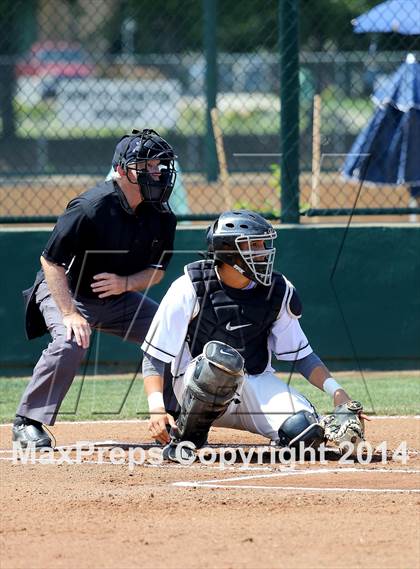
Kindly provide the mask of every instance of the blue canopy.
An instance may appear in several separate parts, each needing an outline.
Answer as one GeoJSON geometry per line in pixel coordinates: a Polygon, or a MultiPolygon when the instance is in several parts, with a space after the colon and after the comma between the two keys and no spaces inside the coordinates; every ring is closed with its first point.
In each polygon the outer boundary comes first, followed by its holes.
{"type": "Polygon", "coordinates": [[[395,32],[404,35],[415,35],[420,34],[420,0],[389,0],[376,6],[364,14],[363,14],[352,21],[355,33],[381,32],[386,33],[395,32]]]}
{"type": "Polygon", "coordinates": [[[378,105],[382,105],[391,104],[401,111],[405,112],[413,108],[420,109],[420,64],[416,62],[415,58],[412,54],[408,54],[406,61],[399,67],[395,73],[381,80],[372,97],[373,101],[378,105]]]}
{"type": "Polygon", "coordinates": [[[420,161],[419,157],[420,141],[420,64],[416,63],[413,56],[409,55],[406,62],[402,64],[394,74],[381,84],[372,98],[378,106],[370,121],[358,136],[347,156],[343,169],[343,174],[348,177],[380,184],[403,184],[420,185],[420,161]]]}

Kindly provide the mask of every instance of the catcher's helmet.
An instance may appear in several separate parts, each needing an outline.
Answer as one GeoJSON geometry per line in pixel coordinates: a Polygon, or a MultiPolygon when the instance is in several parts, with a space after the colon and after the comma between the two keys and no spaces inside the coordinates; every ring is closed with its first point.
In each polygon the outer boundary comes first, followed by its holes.
{"type": "Polygon", "coordinates": [[[272,225],[259,214],[246,210],[226,211],[207,229],[208,254],[217,261],[225,263],[233,267],[245,276],[256,282],[266,286],[271,285],[274,260],[276,248],[272,244],[277,235],[272,225]],[[261,250],[261,240],[264,246],[261,250]]]}
{"type": "Polygon", "coordinates": [[[120,139],[115,150],[112,164],[115,170],[119,164],[127,175],[129,169],[135,171],[137,176],[137,182],[141,188],[141,190],[144,201],[158,205],[166,204],[171,194],[174,187],[176,176],[176,171],[174,165],[174,161],[176,157],[172,148],[166,140],[161,137],[158,133],[150,129],[144,129],[143,131],[133,130],[131,135],[126,135],[120,139]],[[160,173],[158,180],[147,171],[147,160],[159,160],[160,173]],[[139,170],[139,163],[143,166],[139,170]]]}

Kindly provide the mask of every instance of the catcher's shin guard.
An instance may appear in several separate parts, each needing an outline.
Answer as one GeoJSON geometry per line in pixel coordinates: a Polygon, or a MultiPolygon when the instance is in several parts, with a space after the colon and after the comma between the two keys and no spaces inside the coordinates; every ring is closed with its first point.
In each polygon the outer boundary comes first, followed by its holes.
{"type": "Polygon", "coordinates": [[[177,420],[177,432],[174,433],[173,442],[190,441],[198,448],[205,444],[209,430],[213,422],[225,412],[243,382],[244,374],[244,361],[241,355],[233,348],[221,342],[211,341],[204,345],[203,353],[198,359],[193,373],[186,386],[181,406],[180,414],[177,420]]]}
{"type": "Polygon", "coordinates": [[[309,411],[301,410],[286,419],[278,431],[279,437],[277,444],[282,447],[299,448],[302,442],[305,447],[309,447],[318,448],[325,438],[324,433],[324,428],[319,424],[317,416],[309,411]]]}

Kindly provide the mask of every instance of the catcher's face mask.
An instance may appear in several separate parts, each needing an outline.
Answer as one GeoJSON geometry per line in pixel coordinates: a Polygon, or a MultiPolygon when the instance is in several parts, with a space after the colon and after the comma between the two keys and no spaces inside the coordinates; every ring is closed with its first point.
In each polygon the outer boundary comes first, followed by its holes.
{"type": "Polygon", "coordinates": [[[246,210],[232,210],[224,213],[207,229],[208,256],[231,266],[250,279],[265,286],[271,286],[274,263],[275,249],[273,242],[277,235],[271,224],[260,215],[254,212],[246,210]]]}
{"type": "Polygon", "coordinates": [[[273,230],[266,235],[256,235],[252,236],[246,235],[236,237],[235,242],[240,255],[243,261],[242,266],[251,271],[253,280],[267,286],[271,284],[276,250],[274,246],[274,240],[277,236],[275,231],[273,230]]]}

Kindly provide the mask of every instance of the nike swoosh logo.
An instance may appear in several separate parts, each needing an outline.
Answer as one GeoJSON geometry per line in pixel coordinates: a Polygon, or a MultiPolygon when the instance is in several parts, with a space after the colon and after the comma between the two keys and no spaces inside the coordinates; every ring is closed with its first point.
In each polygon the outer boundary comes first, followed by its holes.
{"type": "Polygon", "coordinates": [[[232,326],[229,321],[226,326],[226,330],[231,331],[233,331],[242,328],[247,327],[252,325],[252,323],[250,323],[242,325],[238,325],[232,326]]]}
{"type": "Polygon", "coordinates": [[[224,351],[221,348],[220,353],[226,355],[230,357],[235,357],[234,355],[228,352],[224,351]]]}

